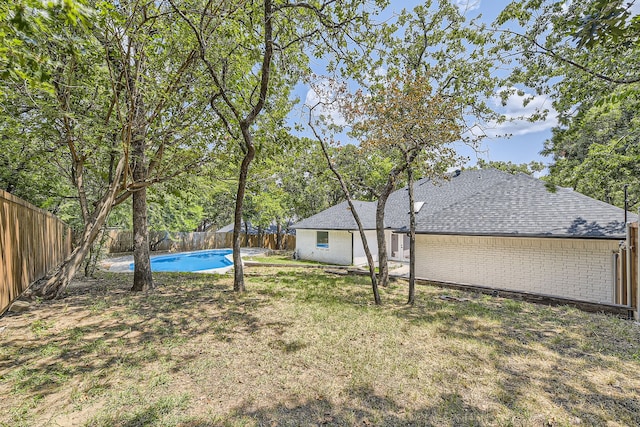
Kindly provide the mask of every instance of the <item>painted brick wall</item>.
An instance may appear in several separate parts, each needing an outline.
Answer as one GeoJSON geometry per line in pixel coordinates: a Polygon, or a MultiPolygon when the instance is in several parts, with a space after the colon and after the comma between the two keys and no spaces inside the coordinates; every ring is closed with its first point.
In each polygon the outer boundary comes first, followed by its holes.
{"type": "Polygon", "coordinates": [[[299,256],[304,259],[340,265],[350,265],[352,262],[352,239],[351,234],[347,231],[329,231],[329,248],[320,248],[316,247],[316,230],[297,229],[296,232],[296,250],[299,256]]]}
{"type": "MultiPolygon", "coordinates": [[[[353,265],[360,265],[367,264],[367,260],[363,245],[360,236],[359,231],[355,230],[357,231],[353,231],[354,241],[354,252],[353,265]]],[[[375,262],[377,263],[378,252],[376,232],[375,230],[365,230],[365,234],[367,239],[367,243],[371,252],[375,262]]]]}
{"type": "Polygon", "coordinates": [[[416,241],[416,277],[438,281],[487,286],[505,289],[547,294],[588,301],[610,303],[614,300],[612,252],[618,248],[618,242],[609,240],[512,238],[492,237],[446,236],[418,235],[416,241]]]}

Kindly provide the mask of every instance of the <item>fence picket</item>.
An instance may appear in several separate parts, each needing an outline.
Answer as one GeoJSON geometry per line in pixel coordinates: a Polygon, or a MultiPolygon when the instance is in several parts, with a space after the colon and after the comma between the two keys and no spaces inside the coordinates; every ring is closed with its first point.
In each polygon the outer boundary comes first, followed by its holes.
{"type": "MultiPolygon", "coordinates": [[[[231,248],[233,243],[233,233],[201,232],[181,232],[151,231],[149,238],[152,251],[167,251],[176,252],[211,249],[231,248]]],[[[110,230],[108,236],[107,249],[109,253],[133,252],[133,235],[132,231],[110,230]]],[[[265,234],[261,240],[255,235],[246,236],[243,232],[240,239],[245,247],[259,247],[277,250],[277,236],[273,234],[265,234]]],[[[285,235],[283,239],[283,250],[295,250],[295,236],[285,235]]]]}
{"type": "Polygon", "coordinates": [[[71,253],[72,244],[71,228],[47,211],[40,209],[13,195],[4,191],[0,190],[0,314],[32,283],[41,278],[58,265],[71,253]]]}

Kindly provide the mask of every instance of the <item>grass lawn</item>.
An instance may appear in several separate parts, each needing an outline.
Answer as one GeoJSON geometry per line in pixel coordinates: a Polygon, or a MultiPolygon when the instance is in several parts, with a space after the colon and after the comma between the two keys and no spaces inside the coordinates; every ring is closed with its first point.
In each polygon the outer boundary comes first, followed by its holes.
{"type": "Polygon", "coordinates": [[[317,265],[321,265],[323,264],[315,261],[303,260],[294,260],[290,254],[283,255],[279,255],[263,255],[247,256],[243,256],[243,260],[246,261],[258,263],[273,264],[291,265],[300,266],[317,265]]]}
{"type": "Polygon", "coordinates": [[[418,303],[412,308],[404,306],[406,285],[399,283],[382,290],[383,307],[372,306],[367,277],[331,276],[318,269],[247,268],[247,294],[233,294],[231,277],[194,274],[154,274],[159,288],[146,296],[129,294],[130,274],[102,274],[97,280],[75,283],[64,300],[39,303],[28,313],[7,315],[0,319],[0,425],[7,426],[224,426],[389,425],[607,426],[640,425],[640,326],[611,316],[588,314],[568,307],[550,307],[429,287],[417,287],[418,303]]]}

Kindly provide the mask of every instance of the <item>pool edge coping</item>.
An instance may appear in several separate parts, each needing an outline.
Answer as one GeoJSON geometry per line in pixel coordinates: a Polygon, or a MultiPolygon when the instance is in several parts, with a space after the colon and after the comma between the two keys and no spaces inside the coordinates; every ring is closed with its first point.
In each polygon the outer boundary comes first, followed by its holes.
{"type": "MultiPolygon", "coordinates": [[[[123,273],[130,273],[134,272],[128,268],[133,261],[133,255],[127,255],[118,257],[105,259],[99,262],[101,269],[108,272],[123,273]]],[[[224,256],[232,263],[232,265],[213,269],[195,271],[192,273],[219,274],[224,274],[233,269],[233,252],[224,256]]],[[[186,254],[216,250],[233,250],[230,248],[220,248],[216,249],[204,249],[200,250],[179,252],[157,254],[149,256],[151,260],[158,257],[182,254],[186,254]]],[[[258,248],[241,248],[241,257],[254,255],[258,253],[266,252],[268,249],[258,248]]]]}

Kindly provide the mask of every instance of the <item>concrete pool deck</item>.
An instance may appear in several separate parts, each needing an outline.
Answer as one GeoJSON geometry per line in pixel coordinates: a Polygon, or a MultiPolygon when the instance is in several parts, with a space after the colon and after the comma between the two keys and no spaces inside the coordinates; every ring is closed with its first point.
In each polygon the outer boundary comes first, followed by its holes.
{"type": "MultiPolygon", "coordinates": [[[[133,261],[133,255],[125,255],[116,257],[106,258],[100,262],[100,266],[103,270],[111,272],[133,272],[128,268],[133,261]]],[[[263,248],[241,248],[241,256],[254,256],[264,254],[270,250],[263,248]]],[[[208,270],[197,271],[200,273],[214,273],[223,274],[233,268],[233,265],[230,266],[208,270]]],[[[201,251],[190,251],[188,252],[166,252],[164,253],[151,255],[151,259],[162,256],[182,254],[192,253],[201,251]]],[[[232,250],[228,248],[222,248],[221,250],[232,250]]],[[[228,259],[232,260],[232,254],[230,254],[228,259]]]]}

